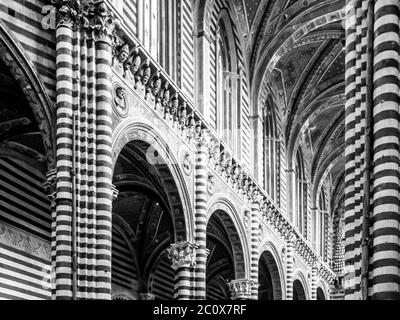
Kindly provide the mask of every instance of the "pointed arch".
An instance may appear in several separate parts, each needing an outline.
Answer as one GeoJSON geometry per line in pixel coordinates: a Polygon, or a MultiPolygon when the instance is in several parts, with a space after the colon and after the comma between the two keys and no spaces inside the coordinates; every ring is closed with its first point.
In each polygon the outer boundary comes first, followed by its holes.
{"type": "Polygon", "coordinates": [[[45,153],[47,169],[54,168],[55,162],[55,115],[53,106],[44,85],[38,77],[38,73],[30,60],[24,52],[24,50],[17,40],[13,36],[10,30],[0,18],[0,60],[9,70],[9,71],[18,83],[32,111],[38,126],[40,130],[45,153]]]}

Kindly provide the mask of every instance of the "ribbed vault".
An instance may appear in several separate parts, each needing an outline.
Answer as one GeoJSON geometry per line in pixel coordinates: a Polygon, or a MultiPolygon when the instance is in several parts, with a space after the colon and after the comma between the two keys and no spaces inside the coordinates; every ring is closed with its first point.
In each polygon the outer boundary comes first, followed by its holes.
{"type": "Polygon", "coordinates": [[[138,275],[136,293],[153,293],[157,299],[173,299],[174,293],[174,274],[167,253],[167,248],[172,244],[185,238],[184,222],[181,221],[183,209],[176,184],[167,165],[160,161],[153,163],[149,159],[149,152],[157,153],[147,143],[138,140],[128,143],[122,150],[115,165],[113,182],[118,191],[118,197],[113,204],[113,212],[124,221],[131,231],[129,238],[131,242],[133,259],[137,262],[136,271],[138,275]]]}

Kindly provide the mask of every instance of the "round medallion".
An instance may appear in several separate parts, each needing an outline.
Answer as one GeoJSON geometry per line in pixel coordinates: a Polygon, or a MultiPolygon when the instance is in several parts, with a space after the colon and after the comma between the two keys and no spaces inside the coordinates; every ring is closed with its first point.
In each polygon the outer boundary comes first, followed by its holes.
{"type": "Polygon", "coordinates": [[[114,85],[113,94],[113,99],[112,103],[114,111],[121,117],[123,118],[127,116],[128,112],[128,108],[125,89],[121,86],[117,84],[114,85]]]}

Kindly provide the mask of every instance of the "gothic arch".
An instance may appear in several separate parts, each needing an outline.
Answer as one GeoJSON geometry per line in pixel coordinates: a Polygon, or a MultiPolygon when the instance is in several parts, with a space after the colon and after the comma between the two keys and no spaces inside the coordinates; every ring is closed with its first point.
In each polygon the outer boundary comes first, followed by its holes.
{"type": "Polygon", "coordinates": [[[282,257],[276,247],[271,241],[267,241],[262,245],[260,247],[259,256],[259,260],[263,258],[263,255],[267,254],[265,257],[271,270],[270,271],[272,279],[274,300],[284,300],[285,298],[286,287],[285,284],[285,277],[284,268],[282,262],[282,257]]]}
{"type": "MultiPolygon", "coordinates": [[[[193,241],[193,226],[192,207],[189,192],[181,169],[176,158],[171,152],[166,142],[162,137],[153,126],[144,122],[128,120],[122,123],[114,132],[112,145],[113,169],[114,170],[118,157],[125,146],[132,142],[136,141],[143,142],[147,144],[163,155],[167,155],[170,161],[165,161],[166,164],[174,181],[177,186],[177,192],[179,193],[180,203],[183,209],[175,212],[173,221],[175,233],[175,237],[180,234],[183,239],[178,240],[185,241],[193,241]],[[179,224],[175,222],[179,220],[179,224]]],[[[173,194],[170,198],[176,198],[173,194]]]]}
{"type": "Polygon", "coordinates": [[[238,56],[236,50],[237,50],[235,42],[235,33],[231,19],[231,16],[229,10],[225,8],[221,9],[218,15],[217,21],[219,21],[224,26],[226,34],[228,41],[227,45],[229,50],[228,54],[231,62],[231,66],[229,71],[233,72],[237,72],[238,66],[238,62],[237,60],[238,56]]]}
{"type": "MultiPolygon", "coordinates": [[[[299,136],[306,128],[307,123],[311,123],[321,111],[336,107],[340,105],[344,105],[345,98],[343,94],[328,97],[324,99],[324,96],[330,92],[332,88],[329,88],[329,90],[323,92],[313,100],[309,102],[308,106],[304,109],[296,121],[292,124],[292,130],[290,136],[288,140],[287,157],[288,161],[289,161],[288,166],[292,165],[294,156],[297,149],[300,141],[299,136]]],[[[333,123],[337,126],[332,128],[332,129],[336,128],[341,122],[341,116],[334,121],[339,121],[339,123],[333,123]]]]}
{"type": "Polygon", "coordinates": [[[326,156],[325,160],[321,163],[314,177],[313,182],[311,188],[311,204],[313,208],[317,206],[318,200],[319,192],[325,180],[327,175],[330,171],[341,159],[341,155],[344,154],[344,145],[340,145],[326,156]]]}
{"type": "MultiPolygon", "coordinates": [[[[205,32],[208,33],[210,30],[211,19],[212,13],[215,7],[216,0],[196,0],[195,11],[196,15],[195,20],[195,31],[197,34],[205,32]]],[[[244,13],[244,9],[241,1],[234,1],[228,0],[226,2],[230,12],[233,11],[233,12],[244,13]],[[242,10],[231,10],[236,8],[235,6],[242,10]]],[[[246,20],[245,17],[237,16],[234,13],[231,17],[235,25],[237,25],[239,20],[241,21],[246,20]]]]}
{"type": "Polygon", "coordinates": [[[294,273],[293,282],[293,294],[295,290],[299,290],[301,295],[300,299],[298,300],[309,300],[310,298],[308,283],[307,279],[303,273],[299,270],[298,270],[294,273]],[[304,293],[304,297],[303,295],[304,293]]]}
{"type": "Polygon", "coordinates": [[[222,219],[232,246],[235,269],[235,273],[236,279],[244,279],[249,277],[250,271],[249,264],[250,252],[247,243],[248,243],[245,229],[243,224],[239,217],[239,214],[232,203],[222,194],[217,194],[209,200],[209,204],[207,210],[207,224],[209,223],[210,219],[215,213],[219,213],[220,218],[222,219]]]}
{"type": "Polygon", "coordinates": [[[322,300],[329,300],[329,291],[326,285],[323,281],[319,281],[319,283],[317,285],[317,300],[319,300],[318,297],[318,290],[320,290],[323,295],[324,299],[322,300]]]}
{"type": "Polygon", "coordinates": [[[18,83],[32,111],[40,131],[44,148],[47,169],[54,168],[55,162],[55,116],[51,102],[47,92],[43,84],[37,75],[38,73],[30,60],[24,52],[24,50],[17,40],[15,40],[10,30],[0,18],[0,60],[9,70],[12,75],[18,83]]]}

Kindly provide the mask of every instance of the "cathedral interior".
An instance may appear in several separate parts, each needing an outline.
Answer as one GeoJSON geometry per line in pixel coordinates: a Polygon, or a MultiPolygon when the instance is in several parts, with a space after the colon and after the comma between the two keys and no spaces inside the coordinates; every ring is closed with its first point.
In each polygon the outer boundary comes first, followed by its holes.
{"type": "Polygon", "coordinates": [[[0,0],[0,300],[36,300],[59,299],[148,300],[339,300],[400,299],[400,96],[400,2],[394,0],[0,0]]]}

